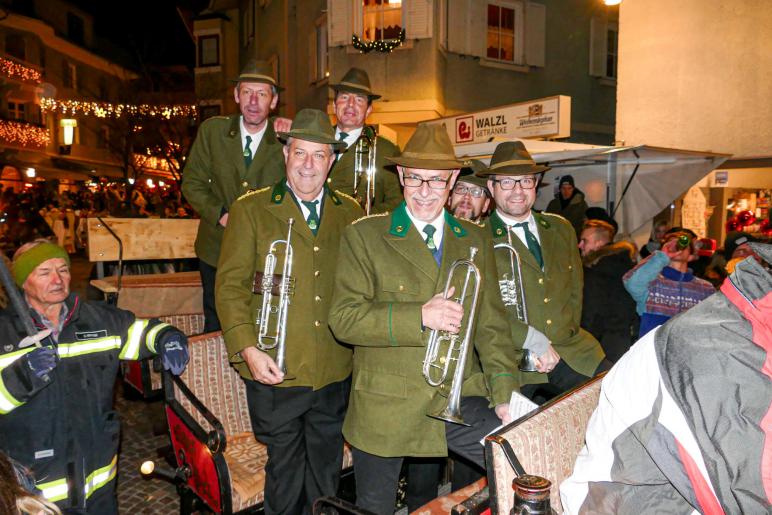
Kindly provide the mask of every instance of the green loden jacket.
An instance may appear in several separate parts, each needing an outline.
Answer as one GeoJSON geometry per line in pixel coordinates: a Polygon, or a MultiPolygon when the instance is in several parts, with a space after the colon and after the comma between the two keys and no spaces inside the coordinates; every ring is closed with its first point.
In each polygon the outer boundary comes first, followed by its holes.
{"type": "MultiPolygon", "coordinates": [[[[392,157],[399,154],[399,149],[395,144],[378,135],[376,150],[376,162],[377,166],[375,192],[375,200],[372,213],[385,212],[394,209],[403,199],[396,167],[385,161],[385,157],[392,157]]],[[[328,184],[331,188],[353,196],[353,174],[355,163],[355,145],[350,145],[334,164],[328,179],[328,184]]]]}
{"type": "MultiPolygon", "coordinates": [[[[241,350],[256,344],[256,314],[262,303],[262,295],[253,293],[253,279],[256,271],[264,271],[265,257],[273,241],[286,239],[288,228],[287,219],[295,219],[291,239],[293,253],[292,276],[295,280],[294,294],[291,298],[287,318],[286,353],[287,378],[278,387],[309,386],[315,390],[348,377],[351,372],[351,348],[338,344],[328,326],[328,315],[342,230],[363,213],[354,199],[325,188],[319,229],[315,237],[309,228],[298,205],[282,180],[272,188],[266,188],[244,195],[233,204],[224,238],[216,279],[216,303],[230,359],[242,377],[252,379],[248,367],[238,354],[241,350]]],[[[279,245],[275,270],[280,275],[284,264],[285,245],[279,245]]],[[[275,358],[275,349],[267,352],[275,358]]]]}
{"type": "MultiPolygon", "coordinates": [[[[422,375],[422,364],[430,331],[422,329],[421,308],[433,295],[443,292],[450,265],[458,258],[469,258],[470,246],[479,250],[475,260],[482,277],[477,319],[474,331],[474,346],[482,364],[483,375],[472,356],[467,361],[463,395],[489,397],[493,405],[509,401],[512,391],[517,389],[515,353],[497,286],[491,236],[488,231],[470,222],[456,219],[446,212],[441,267],[437,266],[421,235],[413,227],[403,202],[391,215],[386,213],[363,218],[344,230],[329,321],[332,330],[339,339],[354,346],[354,362],[351,398],[343,429],[344,436],[354,447],[379,456],[442,456],[447,454],[444,423],[425,414],[446,401],[452,369],[446,384],[431,388],[422,375]]],[[[457,272],[453,283],[459,295],[464,274],[457,272]]]]}
{"type": "MultiPolygon", "coordinates": [[[[558,215],[534,212],[544,261],[544,271],[540,268],[532,254],[519,238],[513,235],[512,242],[520,257],[529,324],[545,334],[551,342],[554,349],[571,368],[582,374],[592,377],[596,369],[605,356],[599,343],[590,333],[580,328],[583,286],[583,270],[573,228],[567,220],[558,215]]],[[[507,307],[508,316],[519,359],[527,332],[527,326],[516,318],[513,307],[507,307]]],[[[494,210],[488,222],[493,235],[495,244],[507,242],[507,227],[494,210]]],[[[506,274],[511,277],[509,253],[505,250],[496,250],[496,259],[499,279],[506,274]]],[[[535,372],[520,372],[520,385],[547,383],[547,375],[535,372]]]]}
{"type": "Polygon", "coordinates": [[[240,132],[240,115],[220,116],[209,118],[201,124],[183,172],[182,193],[201,218],[195,243],[196,256],[211,266],[217,266],[224,229],[218,222],[224,212],[229,211],[231,205],[237,198],[250,190],[272,185],[285,176],[283,145],[277,138],[270,120],[249,168],[245,167],[240,132]]]}

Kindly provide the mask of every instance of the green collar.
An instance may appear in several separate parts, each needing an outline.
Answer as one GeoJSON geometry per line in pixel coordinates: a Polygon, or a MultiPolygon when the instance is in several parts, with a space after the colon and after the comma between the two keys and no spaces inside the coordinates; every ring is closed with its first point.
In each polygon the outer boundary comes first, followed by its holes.
{"type": "MultiPolygon", "coordinates": [[[[288,192],[286,185],[286,179],[282,179],[275,185],[271,194],[271,202],[275,204],[281,204],[285,196],[288,192]]],[[[330,199],[335,205],[340,205],[341,201],[339,197],[330,189],[329,189],[325,183],[324,188],[327,195],[330,199]]]]}
{"type": "MultiPolygon", "coordinates": [[[[404,201],[392,212],[392,221],[389,233],[395,236],[404,237],[407,235],[412,223],[407,211],[406,204],[404,201]]],[[[460,238],[466,236],[467,232],[462,226],[457,219],[450,214],[447,210],[444,210],[445,217],[445,221],[450,227],[453,234],[460,238]]]]}
{"type": "MultiPolygon", "coordinates": [[[[507,232],[507,225],[499,216],[497,210],[494,211],[489,218],[490,227],[494,238],[504,237],[507,232]]],[[[540,213],[534,212],[533,213],[536,223],[545,228],[549,228],[550,224],[540,213]]]]}

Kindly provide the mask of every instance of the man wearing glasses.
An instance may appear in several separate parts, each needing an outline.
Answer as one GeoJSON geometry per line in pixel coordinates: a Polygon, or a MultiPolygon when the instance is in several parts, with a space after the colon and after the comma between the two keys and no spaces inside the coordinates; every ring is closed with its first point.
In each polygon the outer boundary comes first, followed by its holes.
{"type": "MultiPolygon", "coordinates": [[[[527,323],[516,316],[514,306],[507,307],[511,312],[508,318],[516,346],[531,350],[537,357],[537,372],[520,372],[521,393],[537,400],[545,400],[574,387],[603,370],[610,368],[599,343],[592,335],[579,327],[581,319],[583,278],[582,263],[576,244],[575,233],[570,223],[559,215],[532,212],[540,175],[549,168],[535,163],[521,141],[500,143],[496,148],[489,167],[475,175],[486,178],[496,206],[489,223],[495,243],[510,243],[519,253],[527,311],[527,323]]],[[[497,249],[496,256],[499,279],[506,275],[511,277],[510,253],[497,249]]]]}
{"type": "Polygon", "coordinates": [[[485,164],[478,160],[472,160],[469,168],[462,169],[451,194],[448,203],[450,212],[458,218],[464,218],[474,222],[480,222],[487,214],[490,203],[491,195],[486,186],[486,180],[474,175],[475,172],[485,169],[485,164]]]}
{"type": "MultiPolygon", "coordinates": [[[[358,505],[378,514],[393,513],[401,464],[405,456],[426,457],[446,456],[448,448],[481,467],[485,464],[480,439],[502,422],[508,422],[508,401],[516,385],[516,350],[511,341],[504,307],[498,294],[491,234],[475,224],[454,218],[444,208],[462,163],[457,160],[444,127],[420,125],[402,154],[389,160],[396,164],[404,192],[404,201],[392,213],[368,216],[347,227],[343,233],[329,321],[336,338],[354,346],[352,393],[342,432],[353,449],[358,505]],[[469,259],[471,246],[479,250],[474,260],[482,276],[472,343],[480,361],[475,360],[470,347],[460,408],[468,427],[428,417],[427,412],[439,409],[446,403],[453,369],[451,365],[447,382],[437,387],[429,386],[422,373],[427,341],[432,330],[454,333],[465,330],[461,322],[471,303],[471,287],[467,293],[465,307],[442,296],[450,265],[459,258],[469,259]]],[[[455,274],[448,297],[460,295],[465,272],[455,274]]]]}

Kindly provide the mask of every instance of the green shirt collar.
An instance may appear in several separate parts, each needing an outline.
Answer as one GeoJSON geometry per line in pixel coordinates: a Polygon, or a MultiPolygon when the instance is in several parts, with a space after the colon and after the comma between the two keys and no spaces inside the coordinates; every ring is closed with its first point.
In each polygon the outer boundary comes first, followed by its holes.
{"type": "MultiPolygon", "coordinates": [[[[407,209],[405,200],[392,212],[392,219],[389,233],[398,237],[405,237],[412,225],[407,209]]],[[[467,233],[458,220],[454,217],[446,210],[444,210],[445,216],[445,221],[449,226],[452,233],[458,237],[464,237],[467,233]]]]}
{"type": "MultiPolygon", "coordinates": [[[[498,216],[498,212],[495,209],[489,218],[489,221],[493,237],[496,238],[504,237],[507,232],[507,226],[502,219],[498,216]]],[[[533,214],[537,224],[545,228],[550,228],[550,223],[539,213],[534,211],[533,214]]]]}

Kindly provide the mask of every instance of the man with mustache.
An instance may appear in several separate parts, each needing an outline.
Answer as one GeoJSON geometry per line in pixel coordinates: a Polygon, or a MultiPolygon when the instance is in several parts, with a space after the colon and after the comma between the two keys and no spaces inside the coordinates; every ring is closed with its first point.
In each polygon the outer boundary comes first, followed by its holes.
{"type": "Polygon", "coordinates": [[[464,218],[474,222],[479,222],[487,215],[491,197],[485,179],[475,176],[474,172],[484,169],[485,165],[480,160],[472,159],[470,167],[463,169],[454,187],[449,199],[449,208],[452,214],[459,218],[464,218]]]}
{"type": "Polygon", "coordinates": [[[278,104],[279,87],[273,77],[270,62],[250,61],[235,80],[234,97],[240,111],[239,115],[211,117],[202,123],[183,172],[182,193],[201,218],[195,243],[202,283],[205,321],[204,332],[220,330],[214,298],[216,269],[223,235],[228,222],[230,205],[241,195],[251,190],[274,184],[284,176],[284,161],[280,144],[268,115],[278,104]]]}
{"type": "MultiPolygon", "coordinates": [[[[364,180],[356,196],[353,189],[355,164],[357,158],[355,150],[358,143],[366,134],[365,120],[372,113],[373,101],[381,97],[371,90],[369,77],[363,69],[352,68],[343,77],[339,83],[329,86],[335,91],[334,106],[337,123],[335,137],[346,144],[346,148],[338,157],[330,173],[328,181],[331,188],[356,197],[364,205],[364,180]]],[[[384,137],[377,135],[376,154],[375,193],[371,213],[383,212],[394,208],[402,201],[402,195],[396,173],[389,166],[387,159],[399,153],[399,148],[384,137]]],[[[367,156],[362,156],[363,162],[367,164],[367,156]]]]}
{"type": "Polygon", "coordinates": [[[187,339],[179,330],[156,319],[137,319],[132,313],[105,303],[84,301],[76,294],[70,292],[70,259],[64,248],[44,240],[36,240],[20,247],[14,255],[12,273],[16,285],[22,289],[28,312],[20,314],[9,308],[0,315],[0,450],[32,470],[44,497],[69,513],[100,515],[117,514],[116,475],[120,424],[117,413],[112,410],[113,391],[120,360],[138,360],[160,354],[164,368],[176,375],[182,373],[188,360],[187,339]],[[40,332],[28,337],[21,316],[31,316],[33,324],[40,332]]]}

